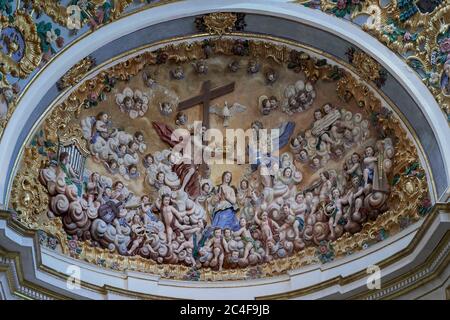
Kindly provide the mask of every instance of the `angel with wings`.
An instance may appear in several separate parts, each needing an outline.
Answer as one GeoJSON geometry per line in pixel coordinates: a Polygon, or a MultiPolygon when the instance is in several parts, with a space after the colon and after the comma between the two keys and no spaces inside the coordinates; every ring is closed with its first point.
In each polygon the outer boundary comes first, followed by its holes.
{"type": "Polygon", "coordinates": [[[210,113],[215,114],[220,117],[223,118],[223,124],[224,128],[229,126],[229,121],[231,117],[239,113],[246,111],[247,107],[240,104],[236,102],[231,106],[229,106],[227,101],[225,101],[224,107],[220,107],[220,106],[216,104],[212,106],[210,106],[209,111],[210,113]]]}
{"type": "Polygon", "coordinates": [[[116,94],[116,103],[121,111],[122,112],[128,114],[131,119],[135,119],[135,118],[144,116],[148,109],[149,100],[151,97],[147,96],[149,95],[138,90],[133,91],[131,88],[128,87],[124,89],[123,93],[116,94]]]}

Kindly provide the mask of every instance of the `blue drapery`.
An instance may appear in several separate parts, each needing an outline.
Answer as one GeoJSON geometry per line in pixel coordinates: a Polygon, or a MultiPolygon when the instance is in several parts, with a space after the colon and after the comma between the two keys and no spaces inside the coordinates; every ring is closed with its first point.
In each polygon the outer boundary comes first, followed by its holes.
{"type": "Polygon", "coordinates": [[[236,216],[236,211],[231,207],[224,210],[217,211],[214,215],[213,220],[211,226],[214,228],[218,227],[222,229],[228,228],[232,230],[232,231],[236,231],[239,230],[239,222],[236,216]]]}

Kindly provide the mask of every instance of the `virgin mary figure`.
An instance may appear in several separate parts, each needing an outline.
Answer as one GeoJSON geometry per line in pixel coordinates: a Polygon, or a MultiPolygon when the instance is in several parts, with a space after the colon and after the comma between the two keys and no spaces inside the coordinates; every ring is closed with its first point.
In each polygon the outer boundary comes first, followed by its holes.
{"type": "Polygon", "coordinates": [[[216,228],[226,229],[227,228],[231,229],[232,231],[236,231],[240,229],[238,218],[237,220],[236,214],[238,210],[237,203],[236,193],[235,189],[231,186],[232,176],[231,172],[225,171],[222,175],[222,182],[218,188],[218,194],[219,200],[214,209],[213,212],[212,222],[211,226],[215,229],[216,228]]]}

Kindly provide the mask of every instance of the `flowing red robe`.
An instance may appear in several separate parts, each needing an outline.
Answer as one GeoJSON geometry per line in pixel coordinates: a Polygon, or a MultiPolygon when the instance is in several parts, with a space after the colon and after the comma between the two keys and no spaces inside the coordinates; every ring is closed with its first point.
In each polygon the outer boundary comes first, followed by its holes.
{"type": "MultiPolygon", "coordinates": [[[[185,186],[185,190],[192,199],[196,199],[200,194],[200,176],[199,171],[196,165],[182,162],[182,163],[173,165],[172,169],[178,176],[183,183],[189,171],[193,168],[194,172],[185,186]]],[[[158,135],[162,141],[166,143],[172,148],[180,142],[176,140],[172,140],[172,134],[174,130],[166,124],[158,122],[153,121],[152,125],[158,135]]]]}

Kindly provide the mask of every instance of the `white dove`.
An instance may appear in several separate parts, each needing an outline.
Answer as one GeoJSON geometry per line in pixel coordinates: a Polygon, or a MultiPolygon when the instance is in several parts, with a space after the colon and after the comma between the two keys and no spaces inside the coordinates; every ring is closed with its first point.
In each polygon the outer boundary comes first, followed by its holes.
{"type": "Polygon", "coordinates": [[[223,118],[223,125],[224,127],[228,127],[230,118],[238,113],[240,113],[246,111],[247,107],[240,104],[236,102],[230,107],[229,108],[228,104],[226,100],[225,103],[223,107],[221,108],[216,104],[212,106],[210,106],[209,111],[210,113],[215,114],[222,118],[223,118]]]}

